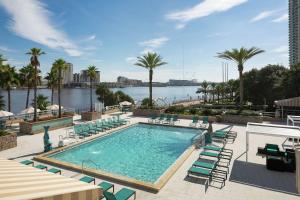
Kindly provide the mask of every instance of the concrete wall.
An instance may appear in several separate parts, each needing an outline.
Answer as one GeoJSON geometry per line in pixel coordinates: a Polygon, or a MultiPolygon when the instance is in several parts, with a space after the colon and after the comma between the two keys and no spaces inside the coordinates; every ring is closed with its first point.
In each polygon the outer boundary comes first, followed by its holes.
{"type": "Polygon", "coordinates": [[[12,148],[17,146],[17,134],[15,133],[11,133],[9,134],[4,136],[0,136],[0,151],[1,151],[12,148]]]}
{"type": "Polygon", "coordinates": [[[145,116],[147,117],[154,114],[158,115],[164,113],[165,110],[164,109],[160,110],[148,109],[134,109],[133,111],[133,115],[136,116],[145,116]]]}

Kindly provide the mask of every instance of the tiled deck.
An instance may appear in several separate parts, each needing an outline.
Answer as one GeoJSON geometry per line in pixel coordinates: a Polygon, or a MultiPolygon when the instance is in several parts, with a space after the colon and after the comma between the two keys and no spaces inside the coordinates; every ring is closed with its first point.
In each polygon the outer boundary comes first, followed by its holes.
{"type": "MultiPolygon", "coordinates": [[[[203,184],[195,181],[194,179],[186,178],[186,173],[190,166],[198,157],[200,150],[195,150],[192,154],[177,171],[160,192],[156,194],[143,191],[137,190],[137,199],[148,200],[154,200],[158,199],[169,200],[177,200],[181,199],[196,200],[202,199],[215,200],[225,199],[236,200],[252,200],[269,199],[276,200],[287,199],[291,200],[300,198],[295,195],[295,173],[281,172],[277,172],[266,170],[265,163],[265,159],[260,157],[256,156],[256,151],[258,146],[263,146],[267,142],[276,143],[280,145],[286,138],[278,138],[254,135],[250,137],[249,163],[245,163],[245,126],[235,126],[231,129],[238,132],[238,136],[233,145],[228,143],[227,148],[233,149],[234,153],[231,164],[231,168],[229,176],[229,180],[226,181],[226,185],[221,189],[210,186],[205,194],[203,184]]],[[[43,151],[43,133],[31,136],[18,136],[18,147],[0,152],[0,157],[9,158],[15,158],[18,160],[30,159],[37,155],[43,151]]],[[[50,139],[55,146],[58,142],[58,135],[65,135],[66,128],[55,131],[50,131],[50,139]]],[[[83,176],[75,172],[63,170],[63,176],[73,177],[78,179],[83,176]]],[[[214,130],[220,129],[229,126],[224,124],[213,124],[214,130]]],[[[145,122],[146,118],[131,118],[131,122],[145,122]]],[[[181,120],[179,125],[188,125],[190,120],[181,120]]],[[[116,191],[124,186],[116,184],[116,191]]],[[[97,184],[103,180],[97,179],[97,184]]]]}

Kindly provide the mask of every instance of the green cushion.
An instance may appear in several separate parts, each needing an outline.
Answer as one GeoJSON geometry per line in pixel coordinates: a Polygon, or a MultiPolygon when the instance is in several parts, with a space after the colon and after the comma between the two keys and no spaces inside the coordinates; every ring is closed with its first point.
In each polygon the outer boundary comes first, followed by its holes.
{"type": "Polygon", "coordinates": [[[23,160],[25,161],[21,161],[20,163],[25,165],[29,165],[35,163],[33,161],[29,160],[23,160]]]}
{"type": "Polygon", "coordinates": [[[117,199],[114,194],[110,192],[104,191],[103,194],[106,200],[117,200],[117,199]]]}
{"type": "Polygon", "coordinates": [[[104,190],[102,191],[106,191],[113,187],[114,185],[110,183],[106,182],[102,182],[99,184],[97,185],[99,186],[104,190]]]}
{"type": "Polygon", "coordinates": [[[204,151],[199,154],[203,156],[215,157],[219,157],[220,154],[218,153],[216,153],[204,151]]]}
{"type": "Polygon", "coordinates": [[[61,173],[61,170],[60,169],[52,168],[47,171],[55,174],[58,173],[61,173]]]}
{"type": "Polygon", "coordinates": [[[48,167],[44,165],[39,164],[41,165],[34,166],[36,167],[34,168],[42,169],[46,169],[48,167]]]}
{"type": "Polygon", "coordinates": [[[220,151],[222,150],[222,148],[213,146],[204,146],[203,148],[207,150],[220,151]]]}
{"type": "Polygon", "coordinates": [[[123,188],[115,194],[116,199],[119,200],[126,200],[130,197],[135,194],[135,191],[133,190],[131,190],[127,188],[123,188]]]}
{"type": "Polygon", "coordinates": [[[94,181],[96,179],[88,176],[86,176],[82,178],[79,180],[83,182],[90,183],[94,181]]]}
{"type": "Polygon", "coordinates": [[[278,145],[274,144],[266,144],[265,148],[266,146],[266,150],[267,149],[279,150],[279,149],[278,145]]]}
{"type": "Polygon", "coordinates": [[[211,171],[206,169],[194,167],[191,167],[189,170],[190,173],[194,173],[208,176],[211,174],[211,171]]]}
{"type": "Polygon", "coordinates": [[[210,163],[204,162],[196,161],[192,164],[195,166],[209,169],[214,169],[215,167],[215,163],[213,162],[214,163],[210,163]]]}

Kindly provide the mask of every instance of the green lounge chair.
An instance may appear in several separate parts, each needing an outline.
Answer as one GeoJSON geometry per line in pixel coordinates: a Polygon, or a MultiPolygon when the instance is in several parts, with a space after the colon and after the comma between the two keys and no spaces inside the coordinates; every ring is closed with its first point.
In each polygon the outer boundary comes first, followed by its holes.
{"type": "Polygon", "coordinates": [[[84,131],[83,130],[82,126],[80,125],[75,125],[74,128],[74,133],[77,135],[84,137],[89,136],[88,132],[84,131]]]}
{"type": "Polygon", "coordinates": [[[231,156],[223,154],[219,152],[219,153],[204,151],[202,151],[199,155],[199,157],[203,156],[217,158],[218,160],[223,159],[228,160],[230,164],[231,159],[231,156]]]}
{"type": "Polygon", "coordinates": [[[212,136],[214,138],[218,139],[227,140],[232,139],[230,140],[235,141],[236,137],[236,135],[230,133],[229,131],[218,130],[214,132],[212,136]]]}
{"type": "Polygon", "coordinates": [[[98,128],[102,128],[104,132],[105,129],[106,130],[111,129],[103,123],[102,120],[98,120],[96,121],[96,125],[98,128]]]}
{"type": "Polygon", "coordinates": [[[165,119],[164,122],[168,124],[171,124],[172,119],[172,115],[168,114],[165,119]]]}
{"type": "Polygon", "coordinates": [[[43,170],[46,169],[47,171],[47,166],[40,164],[36,166],[35,167],[35,168],[43,170]]]}
{"type": "Polygon", "coordinates": [[[93,127],[95,126],[91,123],[88,123],[87,125],[89,129],[89,132],[93,134],[97,134],[98,132],[96,127],[93,127]]]}
{"type": "Polygon", "coordinates": [[[93,125],[94,129],[98,132],[103,132],[105,130],[101,123],[97,123],[99,122],[97,120],[93,125]]]}
{"type": "Polygon", "coordinates": [[[54,168],[52,168],[46,171],[56,174],[59,173],[61,176],[62,171],[60,169],[54,168]]]}
{"type": "Polygon", "coordinates": [[[87,176],[85,176],[81,178],[80,181],[84,182],[89,183],[93,182],[95,185],[95,178],[87,176]]]}
{"type": "Polygon", "coordinates": [[[151,115],[150,116],[148,119],[149,124],[150,123],[154,123],[157,118],[157,115],[155,114],[151,115]]]}
{"type": "Polygon", "coordinates": [[[113,117],[112,121],[120,125],[120,126],[123,125],[127,124],[126,120],[121,119],[116,117],[113,117]]]}
{"type": "Polygon", "coordinates": [[[203,116],[202,121],[200,124],[200,128],[202,128],[206,127],[209,123],[209,117],[207,116],[203,116]]]}
{"type": "Polygon", "coordinates": [[[24,160],[19,163],[26,165],[30,165],[34,166],[34,162],[30,160],[24,160]]]}
{"type": "Polygon", "coordinates": [[[90,130],[89,125],[87,124],[82,124],[81,127],[83,131],[84,132],[88,134],[89,137],[91,135],[96,133],[95,132],[94,130],[90,130]]]}
{"type": "Polygon", "coordinates": [[[189,126],[194,127],[196,127],[199,122],[199,118],[197,116],[193,116],[192,119],[192,121],[189,126]]]}
{"type": "Polygon", "coordinates": [[[113,194],[114,192],[114,185],[110,183],[104,181],[99,184],[97,185],[100,186],[103,191],[103,192],[107,191],[112,188],[113,190],[113,194]]]}
{"type": "Polygon", "coordinates": [[[105,198],[107,199],[105,200],[126,200],[133,196],[134,196],[134,199],[136,199],[136,191],[128,189],[129,188],[123,188],[120,190],[115,194],[111,193],[106,191],[103,193],[105,198]]]}
{"type": "Polygon", "coordinates": [[[176,122],[179,122],[178,115],[173,115],[171,123],[172,123],[174,126],[176,122]]]}
{"type": "Polygon", "coordinates": [[[112,122],[113,121],[109,118],[105,120],[106,124],[112,126],[110,127],[115,128],[119,126],[119,124],[112,122]]]}
{"type": "Polygon", "coordinates": [[[123,119],[119,117],[118,120],[119,121],[125,125],[126,124],[130,122],[131,121],[129,121],[125,119],[123,119]]]}
{"type": "Polygon", "coordinates": [[[109,129],[117,127],[115,125],[111,124],[107,121],[104,119],[103,118],[102,122],[105,126],[109,128],[109,129]]]}
{"type": "Polygon", "coordinates": [[[224,147],[219,147],[208,145],[207,145],[203,147],[204,150],[208,150],[213,151],[226,153],[230,154],[232,157],[233,153],[233,150],[229,149],[225,149],[224,147]]]}
{"type": "Polygon", "coordinates": [[[160,114],[159,119],[158,117],[155,121],[155,123],[162,123],[165,119],[165,115],[164,114],[160,114]]]}
{"type": "MultiPolygon", "coordinates": [[[[219,163],[215,161],[210,163],[211,162],[195,161],[193,164],[193,166],[198,167],[204,168],[212,170],[216,170],[215,171],[225,175],[226,180],[227,178],[227,174],[229,170],[229,167],[226,167],[226,170],[227,171],[220,170],[216,168],[220,165],[216,164],[219,163]]],[[[225,166],[221,165],[220,167],[225,167],[225,166]]]]}
{"type": "Polygon", "coordinates": [[[218,181],[222,183],[222,187],[225,186],[225,181],[226,181],[225,177],[222,176],[224,175],[219,176],[219,174],[213,170],[201,168],[195,167],[191,167],[188,171],[188,175],[186,176],[194,175],[202,177],[204,177],[208,178],[209,182],[210,183],[213,179],[218,181]]]}

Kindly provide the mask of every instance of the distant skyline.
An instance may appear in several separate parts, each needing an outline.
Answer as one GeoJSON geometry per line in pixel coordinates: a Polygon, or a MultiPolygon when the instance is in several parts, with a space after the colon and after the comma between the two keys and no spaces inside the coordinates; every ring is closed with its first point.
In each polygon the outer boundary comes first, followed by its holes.
{"type": "MultiPolygon", "coordinates": [[[[47,73],[55,59],[62,58],[74,65],[74,72],[78,72],[90,65],[95,65],[101,72],[101,81],[115,81],[120,76],[148,81],[148,72],[144,69],[133,65],[137,57],[148,51],[156,51],[169,63],[154,71],[154,81],[166,82],[170,79],[194,79],[212,81],[222,81],[222,60],[216,58],[216,53],[228,49],[254,46],[264,49],[266,53],[259,55],[245,64],[245,72],[253,68],[260,68],[270,64],[282,64],[288,67],[288,0],[270,0],[266,1],[258,0],[160,0],[142,1],[138,0],[116,1],[98,1],[94,0],[86,1],[62,0],[0,0],[0,54],[8,59],[8,63],[19,68],[29,63],[29,56],[24,54],[32,47],[40,48],[47,53],[41,56],[40,61],[43,74],[47,73]]],[[[229,79],[238,77],[237,67],[231,62],[227,62],[229,66],[229,79]]]]}

